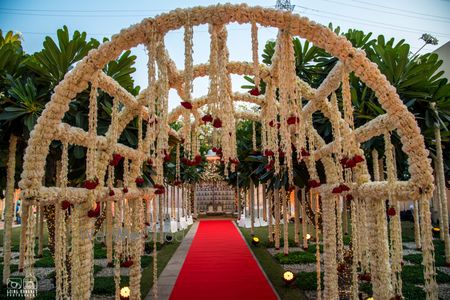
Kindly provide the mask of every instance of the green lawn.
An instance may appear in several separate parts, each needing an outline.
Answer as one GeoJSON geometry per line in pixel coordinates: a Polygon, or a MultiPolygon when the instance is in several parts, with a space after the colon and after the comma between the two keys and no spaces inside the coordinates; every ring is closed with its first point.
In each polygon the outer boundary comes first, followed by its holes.
{"type": "MultiPolygon", "coordinates": [[[[257,247],[251,245],[251,238],[250,229],[240,228],[245,238],[264,271],[268,277],[281,299],[286,300],[299,300],[306,299],[303,291],[297,285],[286,286],[282,279],[283,269],[277,260],[266,250],[266,246],[269,245],[268,240],[267,227],[255,228],[255,234],[260,238],[261,242],[257,247]]],[[[293,226],[290,226],[290,240],[294,241],[293,237],[294,235],[293,226]]]]}
{"type": "MultiPolygon", "coordinates": [[[[268,231],[267,227],[259,227],[254,229],[254,234],[262,240],[258,247],[250,246],[256,257],[279,294],[282,300],[299,299],[305,299],[304,292],[317,289],[317,272],[305,272],[297,273],[296,287],[286,287],[282,281],[281,276],[283,272],[282,264],[299,264],[314,263],[316,247],[313,243],[309,243],[309,249],[305,252],[291,252],[287,257],[283,253],[272,256],[266,249],[274,245],[268,242],[268,231]]],[[[412,263],[415,265],[405,265],[402,272],[403,286],[403,294],[406,300],[414,300],[425,299],[425,291],[419,286],[424,284],[422,260],[422,254],[412,254],[404,256],[404,260],[412,263]]],[[[439,240],[434,240],[436,266],[445,266],[445,259],[444,246],[443,242],[439,240]]],[[[414,242],[414,224],[411,222],[402,222],[402,238],[404,242],[414,242]]],[[[446,283],[450,283],[450,276],[438,270],[436,278],[438,284],[446,283]]],[[[360,282],[360,290],[371,296],[372,290],[371,284],[366,282],[360,282]]],[[[294,247],[294,224],[289,224],[289,245],[294,247]]],[[[249,245],[251,245],[251,238],[250,229],[240,228],[249,245]]],[[[348,244],[350,239],[350,235],[344,237],[344,243],[348,244]]],[[[310,234],[315,237],[314,230],[310,229],[310,234]]],[[[324,248],[321,245],[321,253],[324,248]]]]}
{"type": "MultiPolygon", "coordinates": [[[[158,276],[159,276],[180,244],[181,242],[177,241],[177,235],[185,234],[189,228],[184,232],[174,234],[174,238],[172,243],[167,243],[163,245],[158,245],[158,276]]],[[[141,281],[141,288],[142,300],[149,292],[153,283],[153,258],[150,256],[143,256],[141,259],[141,265],[143,269],[141,281]]],[[[95,277],[93,294],[98,295],[114,295],[114,277],[95,277]]],[[[54,267],[54,260],[49,250],[44,250],[42,258],[36,258],[36,267],[54,267]]],[[[20,228],[13,228],[12,235],[12,251],[19,251],[20,235],[20,228]]],[[[94,259],[106,258],[106,247],[100,243],[95,243],[94,248],[94,259]]],[[[36,299],[51,299],[55,298],[55,291],[39,292],[36,299]]],[[[121,276],[121,284],[124,285],[128,284],[129,276],[121,276]]],[[[48,233],[46,229],[44,232],[44,248],[47,247],[48,239],[48,233]]],[[[0,259],[0,280],[2,280],[3,270],[3,256],[0,259]]],[[[6,295],[6,289],[0,284],[0,298],[6,295]]],[[[94,265],[94,272],[95,274],[104,269],[100,266],[94,265]]],[[[3,246],[3,230],[0,230],[0,246],[3,246]]],[[[18,265],[11,265],[11,273],[17,271],[18,265]]],[[[55,274],[53,271],[47,278],[54,278],[55,274]]],[[[152,243],[148,243],[149,250],[152,250],[152,243]]]]}

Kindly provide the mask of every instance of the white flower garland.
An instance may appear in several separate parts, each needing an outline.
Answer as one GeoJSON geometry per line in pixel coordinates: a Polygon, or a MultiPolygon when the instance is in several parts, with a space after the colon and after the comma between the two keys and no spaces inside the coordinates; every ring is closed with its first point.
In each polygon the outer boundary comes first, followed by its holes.
{"type": "Polygon", "coordinates": [[[260,84],[259,69],[259,65],[258,56],[259,58],[258,51],[258,28],[256,22],[252,22],[251,25],[251,30],[252,50],[253,69],[254,75],[254,83],[256,88],[259,89],[260,84]]]}
{"type": "Polygon", "coordinates": [[[336,195],[321,195],[322,201],[322,208],[323,232],[324,254],[323,252],[324,260],[324,293],[323,295],[324,299],[339,299],[338,286],[338,281],[336,257],[336,226],[335,199],[336,195]]]}
{"type": "Polygon", "coordinates": [[[14,182],[16,162],[16,156],[17,136],[11,134],[9,142],[8,156],[7,169],[7,182],[5,198],[4,205],[4,213],[3,252],[3,284],[7,284],[8,279],[10,275],[11,246],[12,224],[13,211],[14,201],[14,182]]]}
{"type": "MultiPolygon", "coordinates": [[[[342,147],[348,155],[362,154],[358,144],[388,130],[397,129],[405,152],[408,156],[411,179],[406,182],[368,182],[367,166],[363,163],[354,170],[355,194],[377,195],[381,200],[390,193],[393,199],[427,199],[432,193],[432,173],[423,138],[413,116],[407,110],[392,87],[374,64],[368,61],[363,51],[354,49],[349,41],[336,35],[327,28],[295,15],[262,8],[250,8],[245,5],[236,6],[228,5],[179,10],[151,19],[147,19],[113,37],[112,41],[102,45],[74,68],[56,88],[55,92],[32,133],[25,156],[24,170],[20,184],[25,198],[35,198],[43,203],[55,203],[62,189],[57,187],[42,187],[42,180],[50,142],[66,135],[69,143],[88,147],[87,179],[99,179],[99,187],[89,191],[67,187],[64,192],[75,205],[73,233],[75,237],[72,258],[82,256],[74,265],[81,279],[72,277],[73,297],[88,297],[92,282],[87,274],[92,268],[92,243],[76,237],[76,230],[89,230],[93,222],[85,222],[85,213],[99,198],[103,201],[108,190],[103,184],[106,167],[112,152],[124,155],[127,166],[125,181],[128,201],[134,201],[145,193],[135,188],[132,179],[140,170],[141,162],[148,157],[152,158],[156,173],[156,183],[163,184],[163,159],[168,147],[168,91],[171,86],[181,94],[186,77],[193,79],[209,72],[211,82],[208,102],[214,116],[221,117],[224,126],[219,130],[221,138],[216,145],[222,145],[226,164],[236,155],[235,118],[229,73],[235,70],[239,74],[251,74],[267,83],[265,97],[245,98],[262,105],[262,144],[267,155],[276,173],[280,172],[280,154],[284,152],[287,168],[291,171],[291,143],[295,144],[298,151],[309,150],[310,158],[306,160],[312,178],[318,178],[314,160],[321,159],[327,171],[327,184],[319,188],[321,192],[328,193],[331,187],[343,179],[338,160],[342,147]],[[257,62],[247,64],[229,63],[224,24],[231,22],[252,23],[252,55],[257,49],[256,24],[281,28],[272,68],[256,68],[257,62]],[[187,25],[187,65],[192,65],[190,58],[190,30],[194,26],[214,22],[220,17],[221,25],[211,26],[211,54],[210,65],[188,66],[182,75],[169,57],[163,43],[166,32],[187,25]],[[115,58],[123,51],[144,42],[148,45],[149,59],[149,88],[136,98],[100,71],[107,62],[115,58]],[[340,62],[316,91],[297,79],[293,62],[291,35],[304,37],[338,58],[340,62]],[[347,72],[352,72],[374,91],[386,114],[353,131],[351,119],[351,103],[347,72]],[[90,99],[89,128],[88,133],[61,123],[70,101],[88,86],[88,82],[92,83],[90,99]],[[113,110],[114,120],[106,137],[99,137],[96,132],[97,88],[101,88],[126,106],[119,112],[119,108],[113,110]],[[137,115],[148,120],[146,142],[136,150],[117,143],[117,139],[125,127],[137,115]],[[315,131],[309,118],[317,110],[322,111],[327,118],[333,121],[335,143],[324,145],[314,135],[315,131]],[[325,99],[339,87],[341,81],[344,110],[344,121],[340,117],[335,104],[325,99]],[[308,148],[302,130],[302,121],[309,124],[308,148]],[[276,88],[280,88],[280,106],[275,97],[276,88]],[[310,102],[302,108],[301,95],[310,102]],[[291,116],[295,126],[288,128],[287,122],[291,116]],[[155,61],[158,66],[158,81],[156,75],[155,61]]],[[[370,222],[376,236],[376,241],[381,257],[374,270],[374,291],[378,292],[391,274],[386,262],[386,226],[383,222],[384,212],[381,201],[371,199],[367,199],[367,209],[379,214],[370,222]],[[368,201],[378,201],[374,205],[368,201]]],[[[185,118],[186,130],[190,129],[190,118],[185,118]]],[[[184,141],[190,143],[197,138],[195,134],[184,141]]],[[[325,281],[328,291],[332,283],[325,281]]],[[[129,213],[125,217],[128,225],[129,213]]],[[[362,254],[364,246],[360,242],[362,254]]],[[[326,272],[333,272],[325,267],[326,272]]],[[[289,175],[292,182],[292,171],[289,175]]]]}
{"type": "MultiPolygon", "coordinates": [[[[389,201],[390,207],[389,209],[393,211],[394,215],[389,214],[390,216],[390,222],[389,224],[391,245],[391,257],[392,279],[393,290],[395,295],[402,296],[402,280],[401,276],[403,255],[403,249],[401,233],[400,208],[398,202],[392,192],[389,192],[389,201]]],[[[389,184],[393,185],[397,178],[395,167],[394,149],[391,140],[391,136],[389,132],[384,133],[385,149],[387,177],[389,184]]]]}
{"type": "Polygon", "coordinates": [[[420,201],[420,219],[422,226],[421,225],[422,245],[422,249],[424,272],[426,299],[431,300],[438,299],[438,287],[436,281],[436,271],[434,263],[434,245],[432,241],[431,224],[431,216],[429,204],[429,201],[424,194],[424,197],[420,201]]]}
{"type": "Polygon", "coordinates": [[[440,128],[435,126],[434,130],[436,142],[436,163],[437,167],[436,171],[438,184],[437,185],[438,189],[437,193],[439,197],[441,205],[442,219],[442,223],[443,225],[441,229],[443,233],[444,237],[445,253],[446,263],[450,263],[450,247],[449,224],[448,210],[447,199],[447,194],[445,181],[444,168],[442,146],[440,128]]]}

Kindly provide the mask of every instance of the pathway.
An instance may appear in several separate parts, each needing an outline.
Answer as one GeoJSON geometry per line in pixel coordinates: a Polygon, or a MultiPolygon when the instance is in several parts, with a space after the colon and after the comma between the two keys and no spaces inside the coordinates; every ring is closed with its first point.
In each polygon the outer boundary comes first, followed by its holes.
{"type": "Polygon", "coordinates": [[[170,296],[170,300],[186,299],[209,300],[257,299],[262,300],[274,300],[278,298],[237,228],[231,220],[201,220],[196,234],[170,296]]]}

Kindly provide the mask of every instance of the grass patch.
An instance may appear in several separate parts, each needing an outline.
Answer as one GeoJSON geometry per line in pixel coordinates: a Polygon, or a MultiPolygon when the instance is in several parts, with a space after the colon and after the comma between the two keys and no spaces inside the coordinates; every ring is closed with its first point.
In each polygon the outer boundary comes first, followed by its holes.
{"type": "Polygon", "coordinates": [[[103,268],[103,267],[98,265],[94,265],[94,274],[96,274],[102,270],[103,268]]]}
{"type": "Polygon", "coordinates": [[[151,264],[153,260],[154,259],[150,256],[142,256],[141,259],[141,267],[144,268],[149,267],[151,264]]]}
{"type": "Polygon", "coordinates": [[[421,264],[423,259],[422,254],[408,254],[410,255],[405,255],[403,258],[408,261],[415,264],[421,264]]]}
{"type": "Polygon", "coordinates": [[[316,262],[316,258],[314,254],[307,252],[300,251],[298,252],[292,252],[287,255],[284,255],[284,253],[277,253],[274,257],[282,264],[299,264],[312,263],[316,262]]]}
{"type": "MultiPolygon", "coordinates": [[[[422,265],[407,265],[409,266],[404,266],[402,272],[402,278],[403,282],[414,284],[418,284],[423,285],[424,283],[424,274],[423,276],[424,269],[422,265]]],[[[437,283],[446,283],[450,282],[450,275],[443,273],[444,272],[437,271],[436,279],[437,283]]]]}
{"type": "Polygon", "coordinates": [[[94,259],[103,259],[107,257],[107,251],[106,246],[102,246],[101,244],[95,244],[94,247],[94,259]]]}
{"type": "Polygon", "coordinates": [[[360,282],[359,285],[359,290],[362,292],[366,293],[367,295],[371,295],[373,294],[372,285],[370,283],[366,282],[360,282]]]}
{"type": "Polygon", "coordinates": [[[49,250],[45,250],[44,249],[42,258],[36,259],[35,266],[36,267],[55,267],[54,260],[50,251],[49,250]]]}
{"type": "MultiPolygon", "coordinates": [[[[94,288],[92,293],[98,295],[114,295],[115,291],[115,288],[114,277],[98,277],[94,279],[94,288]]],[[[127,276],[121,276],[121,286],[127,286],[129,282],[129,277],[127,276]]]]}
{"type": "MultiPolygon", "coordinates": [[[[309,243],[308,248],[306,251],[313,254],[316,254],[316,250],[317,248],[316,244],[310,244],[309,243]]],[[[323,245],[319,245],[319,249],[320,253],[323,253],[323,245]]]]}
{"type": "Polygon", "coordinates": [[[426,295],[425,291],[421,288],[409,283],[405,282],[403,284],[403,290],[402,288],[404,298],[410,300],[421,300],[426,299],[426,295]]]}
{"type": "MultiPolygon", "coordinates": [[[[279,295],[280,299],[287,300],[302,300],[306,298],[302,290],[295,285],[288,287],[285,284],[282,279],[282,275],[284,271],[280,264],[272,256],[266,249],[268,242],[267,228],[260,227],[255,229],[255,233],[261,240],[260,246],[256,247],[249,246],[259,262],[264,271],[279,295]]],[[[250,244],[251,236],[250,229],[240,228],[240,229],[249,245],[250,244]]],[[[290,224],[289,228],[291,233],[293,238],[293,224],[290,224]]]]}
{"type": "MultiPolygon", "coordinates": [[[[301,272],[297,274],[296,284],[300,289],[305,290],[317,290],[317,272],[301,272]]],[[[321,273],[321,281],[323,281],[323,273],[321,273]]]]}

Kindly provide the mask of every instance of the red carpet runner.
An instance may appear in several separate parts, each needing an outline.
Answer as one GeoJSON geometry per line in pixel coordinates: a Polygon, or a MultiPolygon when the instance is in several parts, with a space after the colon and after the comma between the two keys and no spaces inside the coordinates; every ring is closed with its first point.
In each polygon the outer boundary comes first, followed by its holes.
{"type": "Polygon", "coordinates": [[[237,229],[231,221],[221,220],[201,221],[198,229],[174,287],[169,300],[195,300],[237,300],[246,299],[271,300],[277,298],[237,229]]]}

